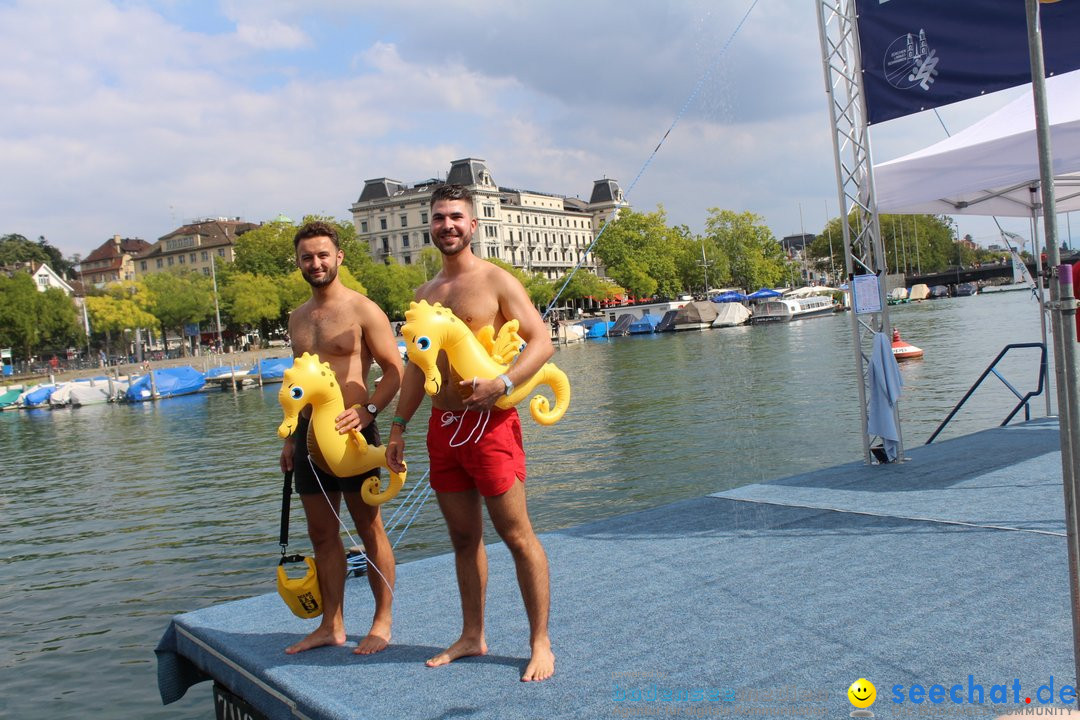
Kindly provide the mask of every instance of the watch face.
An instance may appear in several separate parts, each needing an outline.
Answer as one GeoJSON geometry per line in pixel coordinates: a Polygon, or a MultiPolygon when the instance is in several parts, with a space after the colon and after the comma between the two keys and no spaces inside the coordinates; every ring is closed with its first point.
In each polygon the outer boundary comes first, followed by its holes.
{"type": "Polygon", "coordinates": [[[366,404],[366,410],[373,416],[377,415],[378,409],[374,404],[366,404]]]}

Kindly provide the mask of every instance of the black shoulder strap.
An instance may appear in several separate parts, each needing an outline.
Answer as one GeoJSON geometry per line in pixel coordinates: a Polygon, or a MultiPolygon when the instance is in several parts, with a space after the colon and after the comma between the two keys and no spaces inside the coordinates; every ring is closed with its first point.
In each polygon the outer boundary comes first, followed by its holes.
{"type": "Polygon", "coordinates": [[[292,483],[293,471],[286,471],[284,475],[279,541],[281,548],[282,555],[284,556],[288,545],[289,525],[290,508],[292,491],[292,483]]]}

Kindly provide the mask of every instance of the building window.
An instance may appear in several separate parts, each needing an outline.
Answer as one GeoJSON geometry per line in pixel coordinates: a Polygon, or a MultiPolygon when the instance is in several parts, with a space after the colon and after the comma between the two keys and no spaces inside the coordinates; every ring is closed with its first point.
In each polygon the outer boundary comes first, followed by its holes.
{"type": "Polygon", "coordinates": [[[426,245],[430,245],[431,241],[430,238],[430,234],[428,231],[424,231],[423,234],[423,244],[426,245]]]}
{"type": "Polygon", "coordinates": [[[429,221],[427,212],[422,212],[421,215],[421,223],[426,225],[429,221]]]}
{"type": "Polygon", "coordinates": [[[147,262],[145,261],[140,261],[140,269],[145,272],[147,269],[147,262]]]}
{"type": "Polygon", "coordinates": [[[159,269],[163,267],[163,260],[159,257],[156,261],[156,267],[159,269]]]}
{"type": "Polygon", "coordinates": [[[205,277],[210,275],[210,268],[206,267],[202,267],[202,271],[205,277]]]}
{"type": "Polygon", "coordinates": [[[193,253],[190,253],[189,259],[190,263],[194,264],[197,260],[197,256],[196,253],[192,252],[193,253]]]}
{"type": "Polygon", "coordinates": [[[186,263],[186,259],[185,255],[182,254],[178,256],[178,262],[181,266],[182,265],[186,263]]]}
{"type": "Polygon", "coordinates": [[[407,227],[408,225],[407,219],[407,215],[402,214],[404,215],[400,215],[400,226],[403,227],[407,227]]]}
{"type": "Polygon", "coordinates": [[[494,218],[495,214],[494,207],[486,204],[483,208],[483,213],[484,217],[489,218],[494,218]]]}
{"type": "Polygon", "coordinates": [[[406,248],[409,247],[409,235],[405,232],[401,237],[402,247],[406,248]]]}
{"type": "Polygon", "coordinates": [[[385,236],[381,238],[382,250],[385,255],[389,253],[389,238],[385,236]]]}
{"type": "Polygon", "coordinates": [[[385,217],[381,218],[380,219],[380,229],[385,230],[387,229],[387,220],[385,217]]]}
{"type": "Polygon", "coordinates": [[[174,260],[173,256],[169,256],[167,259],[167,265],[171,267],[172,266],[174,265],[174,260]]]}
{"type": "Polygon", "coordinates": [[[368,224],[366,220],[360,223],[362,233],[367,233],[368,231],[368,224]]]}
{"type": "Polygon", "coordinates": [[[223,248],[218,248],[217,253],[218,257],[224,258],[225,256],[225,249],[223,248]]]}
{"type": "Polygon", "coordinates": [[[201,258],[203,262],[207,262],[209,259],[209,255],[207,251],[203,250],[201,253],[201,258]]]}
{"type": "Polygon", "coordinates": [[[404,264],[409,265],[411,264],[411,255],[409,254],[404,254],[403,256],[403,260],[404,264]]]}

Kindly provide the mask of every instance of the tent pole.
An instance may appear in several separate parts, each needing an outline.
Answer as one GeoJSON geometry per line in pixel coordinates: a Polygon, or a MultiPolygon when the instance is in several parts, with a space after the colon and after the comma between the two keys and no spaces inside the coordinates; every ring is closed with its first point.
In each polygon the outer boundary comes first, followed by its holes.
{"type": "Polygon", "coordinates": [[[1076,677],[1080,676],[1080,546],[1077,505],[1080,473],[1080,429],[1077,425],[1076,344],[1075,323],[1076,303],[1074,295],[1071,268],[1060,267],[1048,113],[1038,0],[1026,0],[1028,39],[1031,62],[1033,97],[1043,205],[1045,242],[1049,267],[1061,283],[1051,283],[1050,311],[1054,341],[1054,356],[1057,387],[1068,554],[1073,632],[1074,662],[1076,677]]]}

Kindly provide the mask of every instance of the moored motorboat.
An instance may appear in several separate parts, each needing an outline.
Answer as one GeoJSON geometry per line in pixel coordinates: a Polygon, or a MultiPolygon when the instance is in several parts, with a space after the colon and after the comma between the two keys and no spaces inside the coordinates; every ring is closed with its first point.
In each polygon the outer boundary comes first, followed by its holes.
{"type": "Polygon", "coordinates": [[[835,311],[836,306],[831,297],[823,296],[812,296],[810,297],[798,297],[777,299],[758,304],[754,310],[750,322],[754,324],[773,322],[788,322],[801,319],[829,315],[835,311]]]}
{"type": "Polygon", "coordinates": [[[919,358],[923,357],[924,351],[920,348],[904,341],[901,337],[898,329],[894,328],[893,330],[891,347],[893,355],[896,360],[903,360],[919,358]]]}

